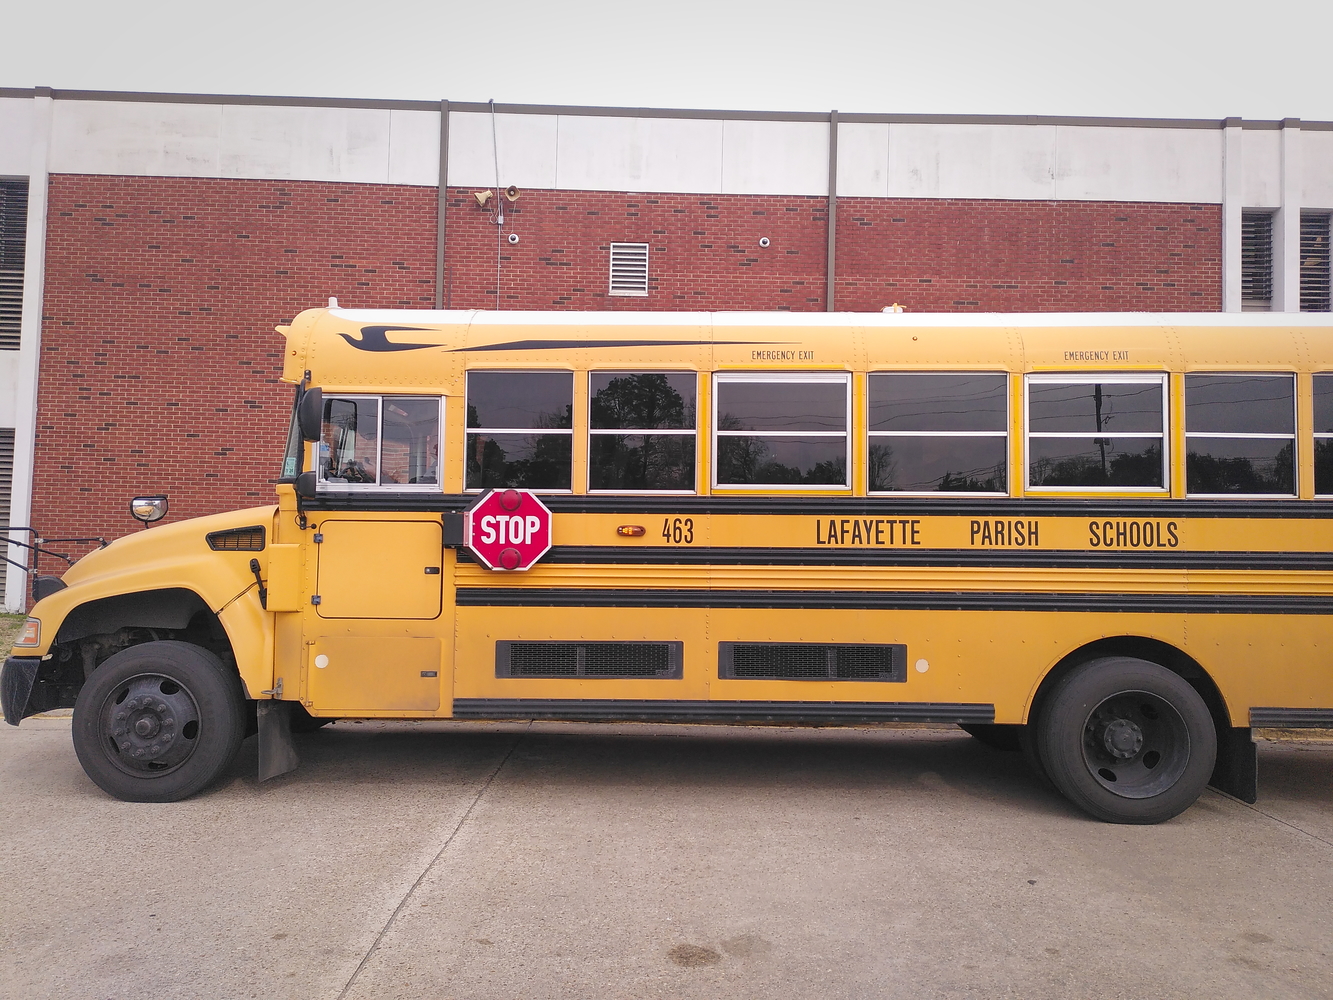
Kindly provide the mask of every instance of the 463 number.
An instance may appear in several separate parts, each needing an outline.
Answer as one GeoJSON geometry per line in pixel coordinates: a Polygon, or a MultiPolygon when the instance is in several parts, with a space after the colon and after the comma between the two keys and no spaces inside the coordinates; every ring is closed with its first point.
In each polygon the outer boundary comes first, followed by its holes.
{"type": "Polygon", "coordinates": [[[694,530],[693,518],[665,518],[661,535],[667,542],[675,544],[688,544],[693,542],[694,530]]]}

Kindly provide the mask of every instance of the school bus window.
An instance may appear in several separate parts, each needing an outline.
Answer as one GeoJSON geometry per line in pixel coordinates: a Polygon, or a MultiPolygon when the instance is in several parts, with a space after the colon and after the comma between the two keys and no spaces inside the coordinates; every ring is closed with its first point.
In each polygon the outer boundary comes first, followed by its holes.
{"type": "Polygon", "coordinates": [[[850,403],[850,375],[839,373],[780,376],[735,374],[715,375],[715,482],[718,487],[844,488],[848,486],[850,403]]]}
{"type": "Polygon", "coordinates": [[[537,490],[570,490],[572,481],[572,421],[573,375],[569,372],[472,372],[467,377],[466,490],[513,487],[537,490]]]}
{"type": "Polygon", "coordinates": [[[694,492],[695,486],[696,413],[697,379],[696,373],[617,373],[595,372],[590,374],[589,467],[589,490],[597,491],[694,492]]]}
{"type": "Polygon", "coordinates": [[[381,486],[407,487],[420,486],[439,488],[440,399],[433,397],[325,396],[321,438],[317,445],[317,470],[321,488],[334,489],[381,486]]]}
{"type": "Polygon", "coordinates": [[[1001,495],[1007,491],[1007,376],[1003,374],[872,373],[868,378],[869,484],[870,492],[959,492],[1001,495]]]}
{"type": "Polygon", "coordinates": [[[1035,489],[1166,489],[1166,375],[1028,376],[1027,395],[1028,487],[1035,489]]]}
{"type": "Polygon", "coordinates": [[[1185,378],[1186,430],[1186,487],[1189,494],[1295,495],[1295,375],[1229,374],[1187,374],[1185,378]]]}
{"type": "Polygon", "coordinates": [[[1313,377],[1314,391],[1314,414],[1315,494],[1320,495],[1333,495],[1333,374],[1318,374],[1313,377]]]}

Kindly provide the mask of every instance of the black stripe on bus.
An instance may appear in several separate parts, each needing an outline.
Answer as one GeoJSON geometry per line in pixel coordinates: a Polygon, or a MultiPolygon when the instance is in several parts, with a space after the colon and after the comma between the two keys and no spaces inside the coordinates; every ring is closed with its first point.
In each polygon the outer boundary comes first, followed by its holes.
{"type": "Polygon", "coordinates": [[[1183,594],[944,592],[790,590],[619,589],[615,588],[461,587],[456,590],[456,604],[461,607],[581,607],[923,610],[1249,614],[1328,614],[1333,611],[1333,598],[1323,595],[1183,594]]]}
{"type": "MultiPolygon", "coordinates": [[[[729,565],[854,566],[1033,568],[1277,570],[1333,570],[1333,552],[1224,552],[1218,551],[982,549],[693,547],[655,546],[555,546],[540,562],[592,565],[729,565]]],[[[465,549],[459,549],[458,562],[471,563],[477,560],[465,549]]]]}
{"type": "Polygon", "coordinates": [[[760,701],[662,701],[607,699],[454,699],[453,717],[469,719],[530,719],[584,721],[633,721],[735,723],[822,723],[840,725],[893,722],[986,723],[994,722],[994,704],[970,703],[788,702],[760,701]]]}
{"type": "MultiPolygon", "coordinates": [[[[1068,517],[1093,519],[1176,518],[1333,518],[1333,500],[1170,499],[1082,499],[1004,498],[959,500],[926,498],[782,496],[721,496],[541,495],[542,502],[555,513],[615,514],[631,517],[649,515],[779,515],[849,517],[965,517],[985,520],[1048,517],[1068,517]]],[[[477,494],[434,494],[360,491],[344,493],[325,492],[300,502],[306,511],[345,511],[425,513],[461,512],[477,500],[477,494]]]]}

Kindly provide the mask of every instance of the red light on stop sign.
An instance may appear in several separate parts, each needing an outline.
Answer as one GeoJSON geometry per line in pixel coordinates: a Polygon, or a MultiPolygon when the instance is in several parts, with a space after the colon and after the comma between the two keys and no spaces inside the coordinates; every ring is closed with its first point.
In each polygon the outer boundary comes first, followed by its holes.
{"type": "Polygon", "coordinates": [[[526,490],[491,490],[479,498],[464,515],[464,539],[467,546],[482,565],[491,570],[519,571],[529,569],[550,549],[552,542],[552,514],[536,495],[526,490]]]}

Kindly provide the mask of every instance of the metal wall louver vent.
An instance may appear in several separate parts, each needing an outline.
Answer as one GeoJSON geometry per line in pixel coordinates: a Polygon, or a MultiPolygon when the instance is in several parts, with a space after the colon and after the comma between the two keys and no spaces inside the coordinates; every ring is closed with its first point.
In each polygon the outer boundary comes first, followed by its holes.
{"type": "Polygon", "coordinates": [[[683,642],[616,642],[496,641],[496,676],[516,678],[635,678],[670,679],[682,676],[683,642]]]}
{"type": "Polygon", "coordinates": [[[27,216],[28,186],[27,181],[0,181],[0,350],[15,350],[19,349],[27,216]]]}
{"type": "MultiPolygon", "coordinates": [[[[0,428],[0,526],[8,526],[11,506],[15,432],[13,428],[0,428]]],[[[4,567],[0,567],[0,605],[4,602],[6,575],[4,567]]],[[[6,536],[22,540],[26,538],[23,534],[16,533],[6,536]]],[[[22,561],[27,561],[22,557],[16,557],[22,561]]]]}
{"type": "Polygon", "coordinates": [[[907,678],[906,662],[907,654],[905,644],[746,643],[736,642],[719,642],[719,677],[725,679],[761,679],[905,682],[907,678]]]}
{"type": "Polygon", "coordinates": [[[1268,213],[1247,212],[1242,214],[1242,276],[1242,310],[1247,311],[1267,311],[1271,307],[1273,280],[1272,215],[1268,213]]]}
{"type": "Polygon", "coordinates": [[[645,243],[611,243],[610,280],[609,294],[621,296],[648,296],[648,263],[649,245],[645,243]]]}
{"type": "Polygon", "coordinates": [[[215,551],[262,551],[265,547],[265,527],[256,525],[213,532],[207,535],[208,546],[215,551]]]}
{"type": "Polygon", "coordinates": [[[1330,214],[1303,214],[1301,220],[1300,247],[1300,308],[1302,312],[1330,312],[1330,214]]]}

